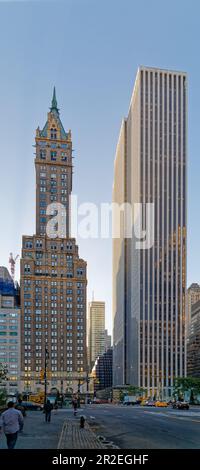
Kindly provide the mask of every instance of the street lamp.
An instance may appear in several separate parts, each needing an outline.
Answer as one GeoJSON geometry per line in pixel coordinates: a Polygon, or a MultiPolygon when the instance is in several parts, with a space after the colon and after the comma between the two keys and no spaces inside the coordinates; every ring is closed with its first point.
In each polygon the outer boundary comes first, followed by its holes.
{"type": "Polygon", "coordinates": [[[47,366],[49,357],[49,353],[47,347],[45,347],[45,360],[44,377],[44,404],[46,404],[47,398],[47,366]]]}

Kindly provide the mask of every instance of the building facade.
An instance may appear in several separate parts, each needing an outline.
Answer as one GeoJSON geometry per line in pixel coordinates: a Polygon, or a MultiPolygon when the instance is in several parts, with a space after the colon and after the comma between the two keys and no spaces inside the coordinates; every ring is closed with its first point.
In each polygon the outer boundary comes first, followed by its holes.
{"type": "Polygon", "coordinates": [[[22,241],[21,274],[21,360],[23,379],[23,390],[41,390],[44,385],[42,380],[45,362],[45,349],[47,349],[48,361],[48,390],[55,386],[63,393],[70,387],[76,390],[78,377],[84,376],[86,368],[86,262],[79,257],[78,250],[75,239],[70,238],[70,196],[72,188],[72,146],[71,131],[66,132],[61,122],[54,89],[52,103],[44,128],[36,130],[35,144],[36,154],[35,158],[36,180],[36,234],[32,236],[23,236],[22,241]]]}
{"type": "Polygon", "coordinates": [[[11,276],[6,267],[0,267],[0,362],[7,370],[7,378],[1,382],[0,386],[6,389],[7,393],[12,394],[20,391],[20,370],[21,366],[20,355],[20,318],[19,295],[19,288],[15,286],[11,276]]]}
{"type": "Polygon", "coordinates": [[[187,352],[187,375],[194,377],[200,377],[200,300],[196,301],[198,302],[192,304],[191,311],[191,319],[188,333],[189,333],[188,337],[187,352]]]}
{"type": "MultiPolygon", "coordinates": [[[[187,147],[187,79],[185,73],[146,67],[139,67],[127,118],[123,120],[116,152],[114,175],[113,201],[119,204],[128,203],[131,207],[133,217],[131,237],[125,237],[122,229],[119,237],[113,240],[113,371],[114,385],[133,384],[147,389],[149,395],[166,396],[171,395],[175,377],[186,375],[185,308],[186,286],[186,189],[187,147]],[[148,238],[148,227],[153,228],[153,242],[148,246],[137,242],[148,238]],[[149,224],[147,228],[147,204],[151,204],[152,212],[149,224]],[[145,231],[140,235],[135,229],[136,223],[145,231]]],[[[120,224],[124,229],[124,222],[120,218],[120,224]]]]}
{"type": "Polygon", "coordinates": [[[186,320],[186,337],[188,337],[190,328],[191,317],[192,305],[195,304],[199,299],[200,301],[200,285],[197,283],[192,283],[188,289],[187,290],[187,298],[186,305],[187,309],[186,320]]]}
{"type": "Polygon", "coordinates": [[[112,387],[113,379],[113,352],[112,348],[109,348],[106,352],[98,357],[95,362],[92,373],[94,380],[94,393],[95,393],[99,390],[103,390],[107,388],[111,388],[112,387]]]}
{"type": "Polygon", "coordinates": [[[111,335],[108,334],[108,330],[105,330],[105,351],[106,351],[111,348],[111,335]]]}
{"type": "Polygon", "coordinates": [[[89,303],[88,316],[88,354],[89,370],[91,371],[94,364],[98,356],[103,354],[105,350],[105,302],[97,301],[93,301],[89,303]]]}

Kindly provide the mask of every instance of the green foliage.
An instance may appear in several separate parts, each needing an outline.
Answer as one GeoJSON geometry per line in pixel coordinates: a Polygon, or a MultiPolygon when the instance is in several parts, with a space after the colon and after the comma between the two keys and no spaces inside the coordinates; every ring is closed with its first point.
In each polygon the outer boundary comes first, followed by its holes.
{"type": "Polygon", "coordinates": [[[145,389],[141,387],[135,386],[129,386],[127,389],[128,395],[143,395],[145,393],[145,389]]]}
{"type": "Polygon", "coordinates": [[[0,391],[0,406],[4,406],[6,404],[7,394],[6,390],[2,389],[0,391]]]}
{"type": "Polygon", "coordinates": [[[6,366],[1,363],[0,364],[0,382],[6,380],[8,371],[6,366]]]}
{"type": "Polygon", "coordinates": [[[174,390],[174,395],[178,395],[178,397],[182,398],[184,394],[184,392],[189,391],[191,391],[191,400],[194,400],[194,395],[200,393],[200,378],[193,377],[189,377],[181,378],[179,377],[175,379],[174,390]]]}

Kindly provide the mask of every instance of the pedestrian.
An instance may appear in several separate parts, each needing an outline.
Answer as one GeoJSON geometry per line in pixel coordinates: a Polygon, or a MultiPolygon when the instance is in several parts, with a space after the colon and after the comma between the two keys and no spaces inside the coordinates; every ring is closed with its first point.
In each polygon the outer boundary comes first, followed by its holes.
{"type": "Polygon", "coordinates": [[[74,410],[74,416],[76,416],[78,403],[77,404],[77,400],[75,397],[72,402],[72,403],[74,410]]]}
{"type": "Polygon", "coordinates": [[[51,420],[51,412],[53,408],[52,403],[51,405],[50,400],[47,400],[47,401],[44,406],[45,417],[45,421],[48,422],[52,421],[51,420]]]}
{"type": "Polygon", "coordinates": [[[23,417],[21,411],[14,408],[14,403],[11,401],[7,403],[8,409],[2,413],[1,418],[0,429],[3,430],[6,436],[8,449],[14,449],[17,439],[18,433],[23,427],[23,417]]]}
{"type": "MultiPolygon", "coordinates": [[[[20,398],[19,397],[18,402],[15,406],[15,409],[18,409],[20,412],[21,410],[21,412],[24,418],[26,416],[26,412],[25,408],[22,404],[22,399],[20,398]]],[[[22,429],[21,430],[22,432],[22,429]]]]}

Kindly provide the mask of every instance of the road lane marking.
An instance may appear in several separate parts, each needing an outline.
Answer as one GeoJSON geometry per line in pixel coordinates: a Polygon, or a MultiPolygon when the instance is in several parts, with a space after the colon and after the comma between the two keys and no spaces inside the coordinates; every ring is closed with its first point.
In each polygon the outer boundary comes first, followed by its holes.
{"type": "Polygon", "coordinates": [[[147,412],[146,410],[146,414],[153,414],[155,417],[155,415],[160,416],[164,416],[168,418],[179,420],[185,420],[191,422],[200,423],[200,420],[198,420],[190,419],[190,417],[186,417],[185,415],[185,417],[176,415],[177,416],[172,416],[171,414],[167,413],[165,413],[149,411],[147,412]]]}

